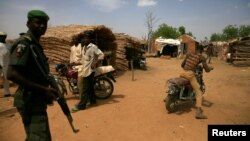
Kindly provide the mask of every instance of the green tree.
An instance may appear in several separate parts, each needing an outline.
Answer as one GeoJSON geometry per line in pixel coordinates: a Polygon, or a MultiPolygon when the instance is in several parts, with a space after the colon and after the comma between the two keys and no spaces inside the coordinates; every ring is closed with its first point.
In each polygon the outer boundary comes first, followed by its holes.
{"type": "Polygon", "coordinates": [[[250,25],[241,25],[238,30],[239,36],[239,37],[243,37],[250,36],[250,25]]]}
{"type": "Polygon", "coordinates": [[[193,36],[192,32],[189,32],[186,34],[194,38],[195,39],[197,39],[193,36]]]}
{"type": "Polygon", "coordinates": [[[181,34],[177,29],[178,28],[175,28],[164,23],[160,25],[159,25],[158,29],[153,33],[153,36],[156,37],[160,37],[160,36],[164,38],[171,38],[175,39],[179,37],[181,34]]]}
{"type": "Polygon", "coordinates": [[[239,35],[238,31],[238,27],[235,25],[229,25],[223,29],[223,33],[225,36],[226,40],[229,40],[234,39],[240,37],[237,35],[239,35]]]}
{"type": "Polygon", "coordinates": [[[220,41],[221,39],[221,34],[217,33],[213,33],[210,37],[210,41],[220,41]]]}
{"type": "Polygon", "coordinates": [[[227,26],[223,29],[223,33],[222,34],[214,33],[210,36],[210,41],[227,41],[233,39],[237,39],[235,38],[250,36],[250,25],[241,25],[238,27],[235,25],[229,25],[227,26]]]}
{"type": "Polygon", "coordinates": [[[186,33],[185,28],[184,26],[180,26],[179,29],[180,34],[182,35],[186,33]]]}

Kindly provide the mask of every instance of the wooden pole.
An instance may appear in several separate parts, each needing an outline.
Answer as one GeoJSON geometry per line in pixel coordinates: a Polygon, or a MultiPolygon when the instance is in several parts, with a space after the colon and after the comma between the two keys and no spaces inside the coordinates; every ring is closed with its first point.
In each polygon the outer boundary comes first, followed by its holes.
{"type": "Polygon", "coordinates": [[[134,69],[133,64],[133,60],[132,58],[130,62],[132,74],[132,81],[134,81],[134,69]]]}

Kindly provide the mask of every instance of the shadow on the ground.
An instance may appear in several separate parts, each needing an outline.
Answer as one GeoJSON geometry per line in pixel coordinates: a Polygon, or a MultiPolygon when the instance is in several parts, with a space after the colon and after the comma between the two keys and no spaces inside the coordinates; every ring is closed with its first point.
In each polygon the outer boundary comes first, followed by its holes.
{"type": "Polygon", "coordinates": [[[116,70],[113,74],[114,77],[117,78],[121,77],[125,72],[126,74],[126,71],[124,70],[116,70]]]}
{"type": "Polygon", "coordinates": [[[183,103],[179,105],[177,113],[176,111],[175,114],[180,115],[184,114],[182,113],[187,113],[191,112],[191,110],[195,105],[193,102],[189,101],[187,102],[183,102],[183,103]]]}
{"type": "Polygon", "coordinates": [[[4,96],[0,96],[0,98],[5,98],[12,97],[16,96],[13,94],[11,94],[7,96],[2,95],[4,96]]]}
{"type": "Polygon", "coordinates": [[[71,94],[67,94],[65,97],[66,100],[78,100],[79,98],[79,94],[73,94],[69,93],[71,94]]]}
{"type": "Polygon", "coordinates": [[[4,117],[10,117],[15,115],[16,112],[17,114],[17,109],[16,108],[13,108],[0,112],[0,116],[1,118],[4,117]]]}
{"type": "Polygon", "coordinates": [[[231,64],[228,65],[232,65],[236,67],[249,67],[250,65],[250,61],[248,60],[246,61],[235,61],[231,64]]]}
{"type": "Polygon", "coordinates": [[[203,101],[202,106],[206,107],[210,107],[214,104],[213,103],[207,100],[203,99],[203,101]]]}
{"type": "Polygon", "coordinates": [[[118,100],[125,97],[125,95],[121,94],[114,94],[116,95],[112,95],[110,98],[106,99],[98,99],[98,105],[111,104],[117,103],[121,100],[118,100]]]}
{"type": "Polygon", "coordinates": [[[88,106],[88,103],[87,105],[87,109],[92,108],[94,107],[103,105],[108,104],[114,104],[119,102],[121,101],[117,99],[123,98],[126,97],[122,94],[115,94],[117,95],[112,95],[110,98],[106,99],[97,99],[97,104],[91,105],[88,106]]]}
{"type": "MultiPolygon", "coordinates": [[[[196,108],[195,106],[195,102],[190,101],[186,101],[186,102],[181,103],[178,108],[178,110],[179,111],[175,112],[175,114],[180,115],[184,113],[188,113],[192,111],[192,108],[196,108]]],[[[202,106],[206,107],[210,107],[214,104],[213,103],[207,100],[203,99],[202,106]]]]}

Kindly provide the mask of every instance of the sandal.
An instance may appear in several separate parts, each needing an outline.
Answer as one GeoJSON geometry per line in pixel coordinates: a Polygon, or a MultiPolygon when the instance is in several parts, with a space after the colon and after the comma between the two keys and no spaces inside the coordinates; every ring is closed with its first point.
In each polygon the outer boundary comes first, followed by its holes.
{"type": "Polygon", "coordinates": [[[85,107],[81,108],[79,108],[75,107],[71,109],[71,112],[74,113],[79,111],[80,110],[85,110],[86,108],[85,107]]]}
{"type": "Polygon", "coordinates": [[[76,107],[75,107],[71,109],[71,112],[74,113],[79,111],[80,110],[76,107]]]}

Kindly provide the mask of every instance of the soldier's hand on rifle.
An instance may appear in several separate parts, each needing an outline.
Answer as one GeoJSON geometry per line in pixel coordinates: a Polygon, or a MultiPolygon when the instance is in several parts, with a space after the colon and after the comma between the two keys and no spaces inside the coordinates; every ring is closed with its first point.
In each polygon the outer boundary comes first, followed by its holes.
{"type": "Polygon", "coordinates": [[[51,87],[47,87],[45,91],[45,94],[50,98],[54,100],[57,100],[58,96],[57,98],[58,93],[57,95],[57,90],[51,87]]]}

